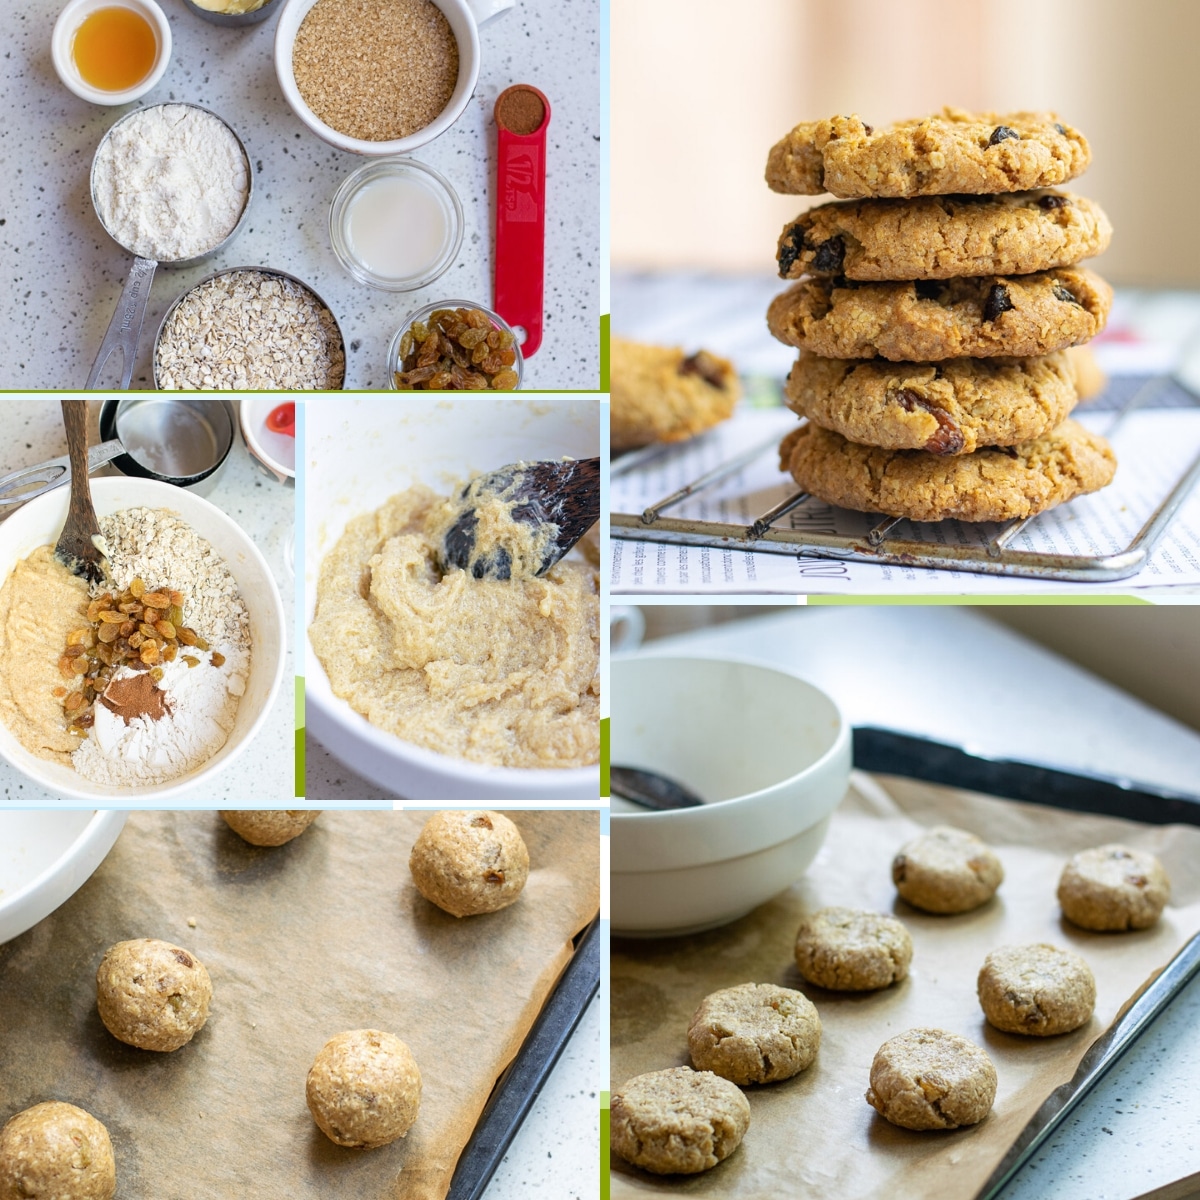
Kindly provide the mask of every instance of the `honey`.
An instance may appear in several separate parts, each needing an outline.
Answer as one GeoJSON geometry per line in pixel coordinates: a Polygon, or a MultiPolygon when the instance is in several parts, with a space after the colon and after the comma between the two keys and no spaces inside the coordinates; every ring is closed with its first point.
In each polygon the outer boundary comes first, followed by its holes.
{"type": "Polygon", "coordinates": [[[158,51],[157,37],[152,26],[141,13],[121,5],[96,9],[85,18],[75,35],[72,45],[72,55],[83,82],[101,91],[118,92],[137,86],[149,75],[154,66],[158,51]]]}

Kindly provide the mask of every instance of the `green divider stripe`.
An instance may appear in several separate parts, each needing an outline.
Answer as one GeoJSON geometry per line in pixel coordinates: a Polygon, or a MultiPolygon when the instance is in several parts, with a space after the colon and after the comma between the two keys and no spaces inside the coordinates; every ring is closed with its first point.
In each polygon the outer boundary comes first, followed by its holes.
{"type": "Polygon", "coordinates": [[[295,797],[305,797],[305,733],[304,678],[297,676],[295,680],[295,692],[294,696],[295,718],[294,788],[295,797]]]}
{"type": "Polygon", "coordinates": [[[610,729],[610,718],[603,718],[600,723],[600,797],[605,798],[610,796],[610,771],[609,767],[610,753],[609,749],[610,729]]]}
{"type": "Polygon", "coordinates": [[[610,391],[609,377],[609,334],[610,316],[602,315],[600,319],[600,391],[606,393],[610,391]]]}
{"type": "Polygon", "coordinates": [[[610,1200],[610,1113],[607,1093],[602,1093],[602,1107],[600,1115],[600,1200],[610,1200]]]}
{"type": "Polygon", "coordinates": [[[897,596],[881,595],[809,595],[806,603],[811,606],[843,606],[854,605],[893,606],[973,605],[1060,606],[1080,606],[1153,605],[1151,600],[1126,594],[1080,595],[1072,594],[1005,596],[971,595],[930,596],[912,595],[897,596]]]}

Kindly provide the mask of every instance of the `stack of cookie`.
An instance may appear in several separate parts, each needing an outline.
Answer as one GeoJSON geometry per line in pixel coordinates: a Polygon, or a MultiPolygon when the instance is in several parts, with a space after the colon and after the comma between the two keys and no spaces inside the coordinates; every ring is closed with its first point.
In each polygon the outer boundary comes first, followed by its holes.
{"type": "Polygon", "coordinates": [[[918,520],[1001,521],[1029,516],[1110,483],[1117,464],[1108,443],[1068,418],[1080,395],[1073,351],[1105,327],[1112,291],[1101,277],[1075,264],[1106,249],[1112,227],[1093,201],[1049,187],[1081,174],[1091,159],[1085,138],[1051,114],[971,114],[947,108],[941,115],[876,131],[855,116],[799,125],[771,150],[765,178],[774,191],[792,194],[830,193],[844,200],[810,209],[786,227],[777,246],[780,275],[798,282],[771,303],[767,320],[773,336],[802,352],[786,383],[786,403],[809,421],[783,439],[780,463],[808,493],[835,505],[918,520]]]}

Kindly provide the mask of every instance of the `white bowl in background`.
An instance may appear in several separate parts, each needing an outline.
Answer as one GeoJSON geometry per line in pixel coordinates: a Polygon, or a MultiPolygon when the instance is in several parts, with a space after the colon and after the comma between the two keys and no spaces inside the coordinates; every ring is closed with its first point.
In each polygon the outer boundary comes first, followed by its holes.
{"type": "MultiPolygon", "coordinates": [[[[313,622],[319,566],[351,518],[376,510],[390,497],[420,482],[444,494],[453,483],[515,461],[594,456],[599,453],[599,404],[594,398],[441,393],[430,395],[349,396],[305,410],[305,627],[313,622]]],[[[411,800],[500,801],[596,800],[599,795],[599,767],[532,769],[487,766],[423,749],[376,727],[334,694],[326,674],[306,637],[305,648],[306,727],[339,761],[392,793],[411,800]]]]}
{"type": "Polygon", "coordinates": [[[349,136],[330,127],[313,112],[301,95],[296,83],[293,66],[293,50],[297,32],[316,0],[285,0],[276,29],[274,56],[276,75],[285,100],[302,123],[314,134],[337,149],[366,156],[409,154],[449,129],[465,110],[476,87],[480,64],[479,23],[494,13],[485,10],[497,8],[480,0],[432,0],[445,16],[458,44],[459,64],[456,86],[446,107],[429,124],[407,137],[382,141],[370,141],[349,136]]]}
{"type": "Polygon", "coordinates": [[[274,432],[267,428],[267,418],[280,404],[297,402],[286,393],[270,393],[241,399],[239,403],[239,421],[244,440],[251,455],[275,476],[295,479],[295,464],[296,437],[274,432]]]}
{"type": "Polygon", "coordinates": [[[611,819],[610,905],[613,934],[648,937],[696,932],[731,922],[790,886],[811,864],[827,832],[829,818],[846,791],[851,767],[851,730],[834,701],[815,686],[773,667],[731,660],[642,655],[615,658],[610,671],[611,763],[656,771],[687,786],[706,802],[700,807],[654,812],[613,797],[611,819]]]}
{"type": "MultiPolygon", "coordinates": [[[[92,502],[99,517],[139,505],[173,511],[222,556],[236,580],[249,614],[252,649],[248,684],[239,705],[233,730],[224,746],[200,768],[164,784],[116,788],[90,780],[69,768],[33,755],[0,722],[0,755],[36,783],[61,796],[108,803],[157,801],[191,787],[223,770],[247,748],[269,713],[282,680],[284,661],[284,615],[279,591],[264,558],[248,535],[223,511],[192,492],[162,482],[130,477],[108,477],[91,479],[92,502]]],[[[35,498],[0,524],[0,587],[7,580],[15,564],[40,546],[55,543],[63,526],[70,497],[65,486],[35,498]]]]}
{"type": "Polygon", "coordinates": [[[115,106],[128,104],[147,94],[160,81],[170,62],[172,46],[171,30],[167,18],[155,0],[69,0],[56,19],[51,42],[51,58],[56,72],[63,85],[79,98],[98,105],[115,106]],[[149,22],[155,33],[157,44],[157,54],[150,73],[138,85],[119,91],[107,91],[96,88],[84,81],[76,65],[72,51],[74,37],[83,21],[95,10],[114,7],[127,8],[140,14],[149,22]]]}
{"type": "Polygon", "coordinates": [[[66,901],[91,876],[112,847],[125,824],[126,812],[110,810],[100,812],[57,809],[0,810],[0,945],[30,929],[66,901]]]}

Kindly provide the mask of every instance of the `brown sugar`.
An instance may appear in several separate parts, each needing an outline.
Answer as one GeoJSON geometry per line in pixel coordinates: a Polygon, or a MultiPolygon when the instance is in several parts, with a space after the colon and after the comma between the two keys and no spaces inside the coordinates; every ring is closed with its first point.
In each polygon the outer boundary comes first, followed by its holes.
{"type": "Polygon", "coordinates": [[[526,136],[535,133],[541,126],[546,116],[546,107],[538,92],[520,84],[505,90],[498,99],[495,108],[496,123],[515,135],[526,136]]]}
{"type": "Polygon", "coordinates": [[[443,12],[429,0],[317,0],[301,23],[294,42],[292,61],[297,87],[306,104],[321,121],[341,134],[369,141],[385,141],[406,137],[429,125],[447,106],[457,85],[459,56],[456,39],[443,12]]]}

